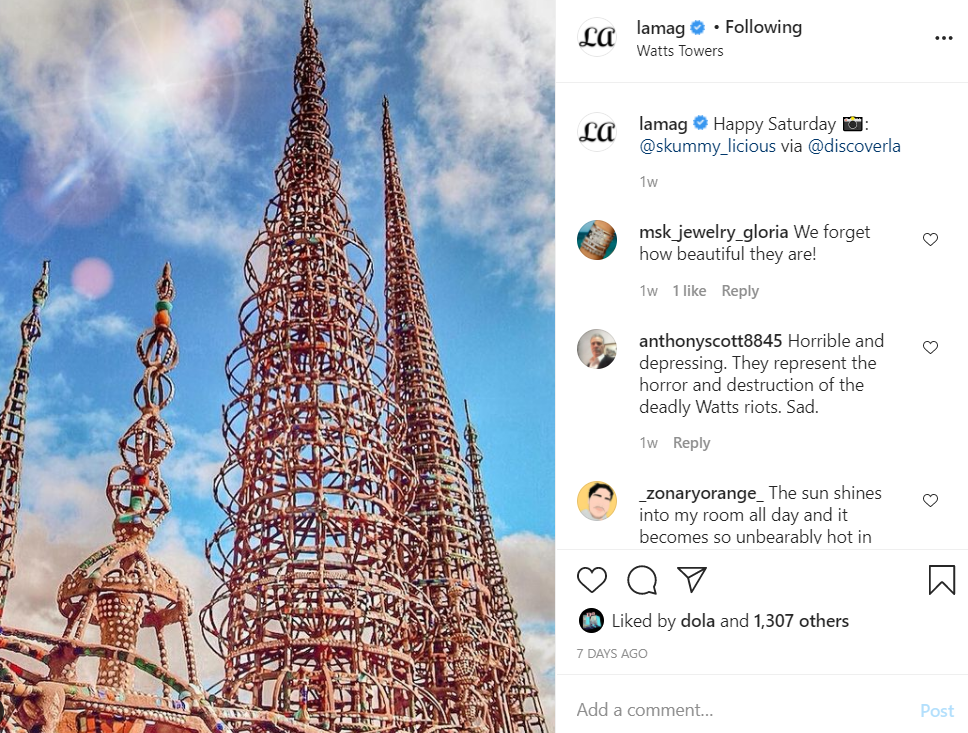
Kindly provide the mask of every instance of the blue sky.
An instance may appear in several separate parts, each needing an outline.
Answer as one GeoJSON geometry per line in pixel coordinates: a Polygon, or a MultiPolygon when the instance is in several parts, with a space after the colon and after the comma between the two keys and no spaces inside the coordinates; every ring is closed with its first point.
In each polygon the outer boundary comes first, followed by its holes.
{"type": "MultiPolygon", "coordinates": [[[[238,340],[237,311],[244,291],[241,261],[259,226],[282,149],[292,96],[292,65],[298,46],[301,3],[248,0],[73,3],[63,0],[4,0],[0,12],[0,374],[5,382],[19,345],[16,326],[27,310],[42,258],[51,258],[51,295],[33,365],[24,492],[26,553],[65,555],[107,539],[111,519],[102,491],[109,468],[117,462],[116,440],[135,416],[130,393],[140,375],[133,339],[152,322],[155,280],[170,259],[177,289],[172,321],[181,349],[174,404],[165,412],[177,444],[163,471],[173,493],[175,520],[159,540],[162,550],[195,565],[221,516],[211,498],[211,477],[223,458],[220,409],[228,394],[222,365],[238,340]]],[[[458,0],[317,2],[316,15],[327,70],[332,135],[354,224],[373,255],[377,276],[369,294],[382,312],[383,204],[380,123],[382,95],[389,96],[415,232],[449,391],[456,409],[469,398],[485,455],[484,476],[512,575],[519,564],[552,562],[554,453],[553,290],[553,2],[500,0],[482,7],[458,0]]],[[[53,598],[60,561],[33,571],[54,577],[17,581],[28,599],[53,598]]],[[[551,599],[529,615],[537,625],[550,624],[551,599]]]]}

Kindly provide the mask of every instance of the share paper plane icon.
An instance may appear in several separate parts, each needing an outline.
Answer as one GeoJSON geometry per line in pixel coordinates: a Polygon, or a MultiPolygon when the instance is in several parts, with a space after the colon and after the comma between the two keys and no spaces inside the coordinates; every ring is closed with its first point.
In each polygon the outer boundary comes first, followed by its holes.
{"type": "Polygon", "coordinates": [[[690,593],[694,592],[700,581],[707,569],[707,567],[678,567],[679,572],[685,577],[689,585],[690,593]]]}

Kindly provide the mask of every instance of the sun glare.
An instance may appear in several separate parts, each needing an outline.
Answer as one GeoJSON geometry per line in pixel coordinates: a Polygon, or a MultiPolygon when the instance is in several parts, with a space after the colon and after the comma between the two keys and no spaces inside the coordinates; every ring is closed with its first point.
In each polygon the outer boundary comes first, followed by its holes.
{"type": "Polygon", "coordinates": [[[191,144],[196,135],[210,133],[226,124],[237,92],[237,79],[233,73],[233,49],[241,37],[241,23],[235,14],[223,9],[199,18],[176,7],[130,14],[108,30],[90,54],[85,94],[93,124],[106,140],[125,154],[136,157],[161,154],[170,155],[191,144]]]}

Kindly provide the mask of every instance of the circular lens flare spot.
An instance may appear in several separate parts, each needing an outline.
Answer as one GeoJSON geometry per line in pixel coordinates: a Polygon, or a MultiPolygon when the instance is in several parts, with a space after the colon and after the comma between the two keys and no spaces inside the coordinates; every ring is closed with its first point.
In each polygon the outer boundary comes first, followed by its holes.
{"type": "Polygon", "coordinates": [[[71,277],[72,287],[77,293],[92,299],[98,299],[104,296],[110,291],[113,284],[113,272],[108,263],[99,258],[86,258],[78,263],[74,268],[71,277]]]}

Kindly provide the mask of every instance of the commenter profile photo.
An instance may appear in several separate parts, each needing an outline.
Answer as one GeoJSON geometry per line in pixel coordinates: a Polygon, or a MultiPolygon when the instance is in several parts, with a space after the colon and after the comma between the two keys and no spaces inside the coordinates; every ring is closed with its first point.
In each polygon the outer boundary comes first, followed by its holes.
{"type": "Polygon", "coordinates": [[[579,230],[577,242],[580,253],[590,260],[603,260],[611,255],[617,246],[618,238],[615,230],[609,223],[602,220],[592,220],[585,223],[579,230]]]}
{"type": "Polygon", "coordinates": [[[592,521],[603,521],[613,514],[617,506],[617,495],[609,484],[599,481],[594,481],[586,484],[580,489],[577,500],[578,508],[582,516],[592,521]]]}
{"type": "Polygon", "coordinates": [[[583,334],[579,340],[577,347],[578,358],[590,369],[605,369],[614,361],[617,355],[617,345],[614,338],[608,332],[598,329],[594,329],[583,334]]]}

